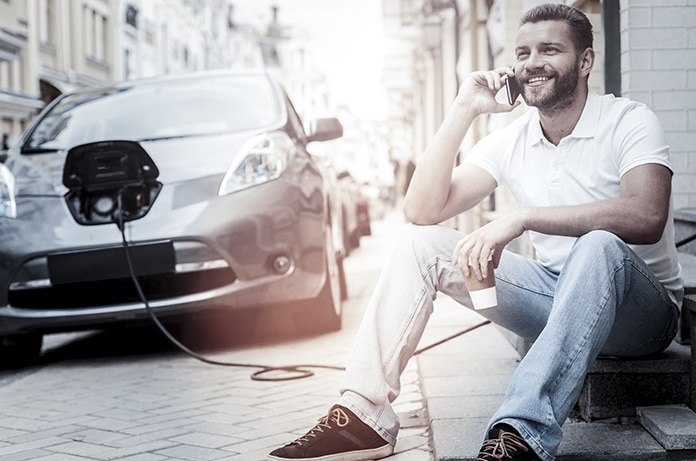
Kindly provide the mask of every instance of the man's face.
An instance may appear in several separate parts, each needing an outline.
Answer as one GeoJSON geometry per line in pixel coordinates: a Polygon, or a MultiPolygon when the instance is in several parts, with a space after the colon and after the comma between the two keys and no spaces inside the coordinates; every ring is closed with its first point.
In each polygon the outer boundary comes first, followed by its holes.
{"type": "Polygon", "coordinates": [[[560,21],[545,21],[537,23],[527,23],[520,27],[517,38],[515,71],[517,79],[521,84],[523,96],[527,105],[536,107],[543,111],[554,111],[561,110],[570,105],[578,95],[578,86],[580,75],[578,58],[575,47],[571,40],[567,23],[560,21]]]}

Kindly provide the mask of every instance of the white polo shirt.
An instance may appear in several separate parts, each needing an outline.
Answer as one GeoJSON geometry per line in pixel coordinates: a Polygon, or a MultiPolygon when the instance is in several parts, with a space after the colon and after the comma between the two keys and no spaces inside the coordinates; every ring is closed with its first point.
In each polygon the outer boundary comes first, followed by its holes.
{"type": "MultiPolygon", "coordinates": [[[[589,92],[585,108],[574,130],[556,146],[545,139],[542,132],[537,109],[532,108],[503,129],[490,134],[478,142],[463,161],[480,166],[493,176],[499,185],[507,185],[521,207],[567,206],[620,197],[620,178],[629,170],[642,164],[653,163],[663,165],[672,170],[663,128],[654,113],[643,104],[623,98],[589,92]]],[[[660,241],[651,245],[631,245],[632,249],[641,256],[672,295],[672,299],[680,305],[683,297],[683,284],[675,246],[671,203],[669,217],[660,241]]],[[[552,271],[559,272],[576,238],[529,232],[538,260],[552,271]]]]}

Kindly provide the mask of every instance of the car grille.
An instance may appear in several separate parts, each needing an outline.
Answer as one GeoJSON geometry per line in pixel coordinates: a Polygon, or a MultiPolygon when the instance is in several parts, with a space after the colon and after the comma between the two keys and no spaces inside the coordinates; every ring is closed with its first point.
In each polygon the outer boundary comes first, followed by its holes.
{"type": "MultiPolygon", "coordinates": [[[[141,301],[134,283],[130,277],[77,283],[68,283],[50,286],[10,290],[7,298],[11,306],[31,309],[64,309],[107,306],[128,303],[136,303],[141,301]]],[[[137,277],[147,301],[159,300],[207,291],[233,283],[236,279],[234,272],[228,267],[181,273],[172,273],[137,277]]]]}

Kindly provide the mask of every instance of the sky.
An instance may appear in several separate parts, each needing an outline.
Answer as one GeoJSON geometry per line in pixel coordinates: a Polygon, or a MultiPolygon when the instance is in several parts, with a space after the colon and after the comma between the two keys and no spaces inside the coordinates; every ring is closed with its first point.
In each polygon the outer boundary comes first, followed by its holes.
{"type": "Polygon", "coordinates": [[[284,25],[302,27],[310,35],[315,64],[326,75],[333,94],[334,103],[347,105],[360,118],[378,119],[383,117],[386,110],[386,104],[381,87],[381,74],[383,62],[383,38],[381,0],[235,0],[235,19],[242,21],[253,21],[261,16],[270,18],[271,5],[276,4],[279,8],[279,22],[284,25]]]}

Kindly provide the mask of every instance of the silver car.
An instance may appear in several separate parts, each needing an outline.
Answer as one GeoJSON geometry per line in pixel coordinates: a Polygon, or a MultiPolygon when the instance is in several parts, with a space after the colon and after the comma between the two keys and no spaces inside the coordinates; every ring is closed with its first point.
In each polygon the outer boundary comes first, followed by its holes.
{"type": "Polygon", "coordinates": [[[341,288],[344,284],[334,198],[324,160],[308,152],[309,143],[341,137],[343,129],[336,118],[315,119],[308,134],[281,85],[266,71],[212,72],[151,78],[65,94],[45,108],[10,151],[0,174],[0,341],[0,362],[17,365],[39,356],[45,333],[104,327],[111,324],[147,319],[146,303],[158,317],[223,309],[256,309],[279,313],[292,311],[306,327],[318,331],[337,330],[341,324],[341,288]]]}

